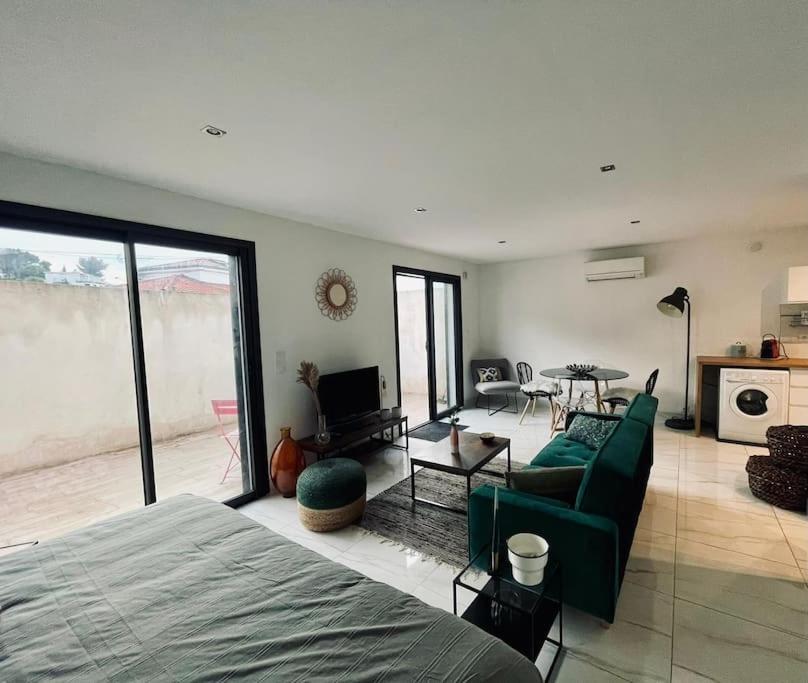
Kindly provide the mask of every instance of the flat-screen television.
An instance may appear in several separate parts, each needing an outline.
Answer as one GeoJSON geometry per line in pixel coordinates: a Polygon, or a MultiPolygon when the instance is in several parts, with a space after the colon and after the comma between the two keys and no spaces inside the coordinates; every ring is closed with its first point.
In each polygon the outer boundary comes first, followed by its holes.
{"type": "Polygon", "coordinates": [[[354,421],[380,410],[381,406],[379,383],[379,370],[378,366],[322,375],[319,380],[318,394],[322,411],[325,416],[329,429],[354,421]]]}

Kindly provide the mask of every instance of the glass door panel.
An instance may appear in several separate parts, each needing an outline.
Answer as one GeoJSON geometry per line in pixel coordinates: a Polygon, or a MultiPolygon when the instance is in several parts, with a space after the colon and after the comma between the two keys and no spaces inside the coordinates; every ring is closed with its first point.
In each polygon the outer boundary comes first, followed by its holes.
{"type": "Polygon", "coordinates": [[[179,493],[191,493],[222,501],[232,499],[253,489],[244,383],[242,317],[239,295],[238,259],[225,254],[136,243],[135,247],[156,493],[158,501],[179,493]]]}
{"type": "Polygon", "coordinates": [[[462,355],[460,320],[460,279],[455,276],[394,266],[394,298],[396,310],[396,324],[399,392],[403,412],[408,416],[411,429],[432,420],[440,419],[462,403],[461,359],[462,355]]]}
{"type": "Polygon", "coordinates": [[[456,318],[455,309],[455,287],[453,283],[432,281],[433,351],[433,357],[435,377],[434,410],[436,418],[444,415],[458,405],[457,394],[457,366],[456,351],[457,345],[455,325],[456,318]]]}
{"type": "Polygon", "coordinates": [[[427,331],[426,282],[423,276],[397,274],[395,281],[397,303],[399,376],[402,412],[407,415],[411,429],[430,421],[429,377],[427,343],[427,331]]]}
{"type": "Polygon", "coordinates": [[[0,546],[55,537],[107,517],[145,505],[144,500],[127,284],[123,243],[0,227],[0,445],[0,546]]]}

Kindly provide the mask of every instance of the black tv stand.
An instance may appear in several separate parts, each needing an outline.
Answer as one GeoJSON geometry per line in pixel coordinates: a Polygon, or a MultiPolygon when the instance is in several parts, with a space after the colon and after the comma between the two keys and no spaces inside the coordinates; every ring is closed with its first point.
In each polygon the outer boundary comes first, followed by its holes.
{"type": "Polygon", "coordinates": [[[316,455],[317,460],[326,457],[374,452],[386,448],[395,448],[401,450],[408,451],[408,416],[394,417],[383,420],[378,414],[366,417],[356,422],[340,426],[340,431],[332,433],[330,442],[324,445],[318,444],[315,440],[313,434],[297,441],[303,450],[316,455]],[[396,444],[395,431],[397,427],[399,437],[405,437],[405,445],[396,444]]]}
{"type": "Polygon", "coordinates": [[[364,429],[369,426],[376,426],[380,423],[380,418],[378,414],[371,414],[343,423],[338,424],[329,430],[333,438],[338,438],[364,429]]]}

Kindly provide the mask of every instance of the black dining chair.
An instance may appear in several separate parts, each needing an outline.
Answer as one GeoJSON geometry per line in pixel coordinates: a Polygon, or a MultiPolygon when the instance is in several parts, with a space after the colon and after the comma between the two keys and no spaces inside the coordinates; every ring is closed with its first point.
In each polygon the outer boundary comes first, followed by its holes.
{"type": "MultiPolygon", "coordinates": [[[[608,389],[601,394],[601,401],[609,406],[610,415],[614,413],[617,406],[626,406],[641,392],[637,389],[618,387],[608,389]]],[[[655,369],[650,375],[646,383],[644,394],[652,395],[658,378],[659,369],[655,369]]]]}
{"type": "Polygon", "coordinates": [[[549,401],[551,412],[551,422],[555,423],[555,413],[556,405],[552,398],[560,394],[560,388],[557,382],[534,381],[532,367],[526,362],[518,362],[516,367],[518,380],[521,387],[521,391],[528,399],[520,417],[519,424],[521,425],[529,407],[531,407],[531,415],[535,417],[535,412],[536,402],[538,398],[545,398],[549,401]]]}

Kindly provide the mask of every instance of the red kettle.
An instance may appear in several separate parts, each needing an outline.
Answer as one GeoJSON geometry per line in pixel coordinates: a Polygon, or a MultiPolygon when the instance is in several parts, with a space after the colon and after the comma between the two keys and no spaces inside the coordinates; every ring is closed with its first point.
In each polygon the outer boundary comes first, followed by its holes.
{"type": "Polygon", "coordinates": [[[760,359],[776,359],[780,357],[780,352],[779,343],[775,335],[770,333],[768,333],[763,335],[760,354],[760,359]]]}

